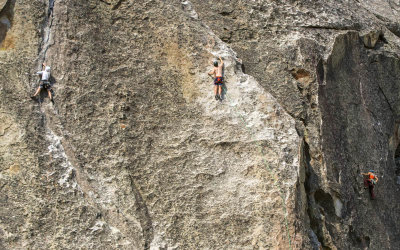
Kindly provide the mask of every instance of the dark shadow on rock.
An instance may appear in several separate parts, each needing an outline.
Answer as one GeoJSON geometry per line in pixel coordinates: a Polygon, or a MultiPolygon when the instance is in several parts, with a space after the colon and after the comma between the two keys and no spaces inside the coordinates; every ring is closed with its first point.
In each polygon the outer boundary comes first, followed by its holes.
{"type": "Polygon", "coordinates": [[[223,65],[222,68],[222,76],[224,80],[223,79],[223,84],[221,86],[222,90],[221,95],[221,101],[225,99],[226,94],[228,90],[225,83],[225,65],[223,65]]]}
{"type": "Polygon", "coordinates": [[[225,98],[226,94],[228,90],[228,88],[226,86],[225,82],[220,86],[222,87],[221,98],[223,101],[225,98]]]}
{"type": "Polygon", "coordinates": [[[57,82],[55,78],[51,75],[49,80],[50,82],[51,87],[51,91],[53,98],[55,96],[55,92],[53,91],[53,87],[57,82]]]}
{"type": "Polygon", "coordinates": [[[12,40],[8,41],[7,44],[2,44],[5,39],[8,31],[11,27],[13,23],[14,14],[14,10],[15,0],[8,0],[2,9],[0,9],[0,19],[2,20],[0,23],[0,44],[2,48],[13,47],[14,45],[12,40]]]}
{"type": "Polygon", "coordinates": [[[376,44],[374,49],[377,50],[384,47],[386,45],[384,44],[388,44],[388,42],[386,38],[385,39],[384,34],[380,34],[379,37],[379,38],[376,44]]]}

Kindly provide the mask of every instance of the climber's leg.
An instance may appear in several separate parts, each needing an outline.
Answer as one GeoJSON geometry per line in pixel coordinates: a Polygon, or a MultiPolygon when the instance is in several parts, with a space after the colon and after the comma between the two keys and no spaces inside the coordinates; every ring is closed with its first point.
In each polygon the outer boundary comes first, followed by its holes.
{"type": "Polygon", "coordinates": [[[374,200],[375,199],[374,186],[371,182],[369,188],[369,190],[371,199],[374,200]]]}
{"type": "Polygon", "coordinates": [[[34,97],[38,95],[41,89],[41,87],[39,86],[36,91],[34,95],[32,96],[34,97]]]}
{"type": "Polygon", "coordinates": [[[215,85],[214,90],[215,99],[218,100],[218,85],[215,85]]]}

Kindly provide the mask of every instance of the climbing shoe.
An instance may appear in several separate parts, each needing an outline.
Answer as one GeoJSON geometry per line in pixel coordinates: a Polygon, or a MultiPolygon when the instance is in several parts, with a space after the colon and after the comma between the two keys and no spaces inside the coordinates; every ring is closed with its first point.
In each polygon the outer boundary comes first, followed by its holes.
{"type": "Polygon", "coordinates": [[[219,100],[219,96],[217,95],[215,95],[215,99],[218,100],[219,100]]]}
{"type": "Polygon", "coordinates": [[[51,104],[54,104],[54,99],[53,98],[49,100],[53,103],[51,104]]]}

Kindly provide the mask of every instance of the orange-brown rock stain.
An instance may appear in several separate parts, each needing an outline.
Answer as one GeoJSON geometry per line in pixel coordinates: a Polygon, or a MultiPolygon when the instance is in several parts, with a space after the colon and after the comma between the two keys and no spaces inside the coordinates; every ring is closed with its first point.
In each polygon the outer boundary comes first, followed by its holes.
{"type": "Polygon", "coordinates": [[[187,54],[176,42],[172,42],[166,44],[163,49],[167,59],[167,63],[178,72],[181,76],[179,82],[181,86],[182,94],[186,101],[191,102],[196,99],[199,94],[199,90],[195,79],[193,69],[194,69],[193,62],[189,59],[187,54]]]}

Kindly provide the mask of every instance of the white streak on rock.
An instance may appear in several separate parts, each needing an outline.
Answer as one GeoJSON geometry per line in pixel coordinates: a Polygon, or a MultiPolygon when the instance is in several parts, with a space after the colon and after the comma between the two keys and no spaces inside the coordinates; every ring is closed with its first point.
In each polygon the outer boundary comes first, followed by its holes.
{"type": "Polygon", "coordinates": [[[58,182],[60,186],[64,187],[81,190],[79,186],[74,178],[74,173],[75,169],[69,160],[65,152],[61,142],[62,138],[56,135],[49,127],[46,136],[50,144],[48,147],[48,152],[56,162],[59,162],[60,166],[65,170],[58,182]]]}
{"type": "Polygon", "coordinates": [[[181,1],[182,7],[189,15],[191,17],[194,19],[198,19],[198,15],[194,9],[193,10],[192,5],[190,1],[183,1],[182,3],[181,1]]]}
{"type": "Polygon", "coordinates": [[[335,196],[333,196],[334,205],[335,209],[335,214],[339,217],[341,217],[342,213],[343,204],[340,199],[335,196]]]}
{"type": "Polygon", "coordinates": [[[95,225],[93,227],[89,228],[91,231],[91,233],[94,233],[98,231],[103,231],[104,229],[104,225],[107,223],[103,221],[96,221],[95,225]]]}

